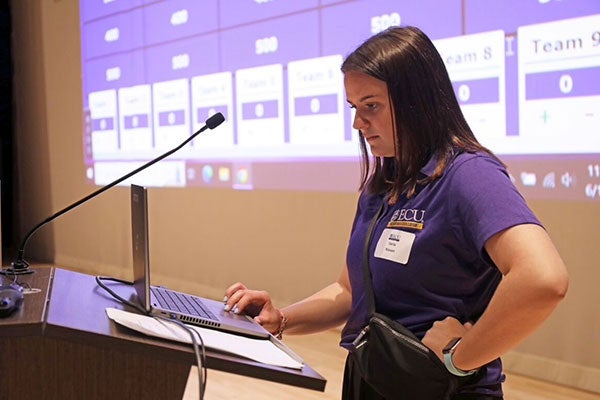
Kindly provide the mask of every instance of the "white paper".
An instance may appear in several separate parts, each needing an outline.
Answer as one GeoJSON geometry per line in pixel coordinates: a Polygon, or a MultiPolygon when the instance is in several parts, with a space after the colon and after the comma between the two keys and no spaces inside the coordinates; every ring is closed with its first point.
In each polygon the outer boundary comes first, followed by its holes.
{"type": "MultiPolygon", "coordinates": [[[[303,364],[299,358],[288,349],[279,348],[273,341],[266,339],[255,339],[190,325],[186,325],[200,334],[205,346],[212,349],[228,352],[237,355],[262,363],[295,369],[302,369],[303,364]]],[[[106,308],[106,312],[109,318],[119,324],[147,335],[185,343],[192,343],[190,334],[177,323],[112,308],[106,308]]]]}

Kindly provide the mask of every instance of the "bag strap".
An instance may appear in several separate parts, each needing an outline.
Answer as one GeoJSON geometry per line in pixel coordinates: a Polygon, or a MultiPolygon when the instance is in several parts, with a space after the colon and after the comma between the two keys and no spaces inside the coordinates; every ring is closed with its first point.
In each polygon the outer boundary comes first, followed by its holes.
{"type": "Polygon", "coordinates": [[[386,199],[384,198],[378,210],[375,214],[371,221],[368,229],[366,235],[362,261],[364,282],[365,284],[365,291],[367,303],[367,309],[369,317],[375,313],[375,299],[372,284],[372,278],[369,265],[369,253],[373,230],[382,213],[386,199]]]}

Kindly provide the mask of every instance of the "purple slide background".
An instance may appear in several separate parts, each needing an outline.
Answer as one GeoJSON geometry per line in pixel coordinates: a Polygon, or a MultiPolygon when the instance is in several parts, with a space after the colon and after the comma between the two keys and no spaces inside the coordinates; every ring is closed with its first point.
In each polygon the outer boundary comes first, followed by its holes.
{"type": "Polygon", "coordinates": [[[216,30],[218,27],[218,7],[217,0],[176,0],[154,4],[144,9],[144,19],[148,28],[145,32],[145,37],[146,45],[152,45],[166,42],[216,30]],[[187,23],[179,25],[172,25],[171,20],[172,16],[176,11],[186,9],[188,13],[188,18],[187,23]]]}
{"type": "Polygon", "coordinates": [[[219,20],[221,28],[227,28],[239,25],[267,20],[272,18],[295,13],[312,9],[318,6],[318,0],[285,1],[279,0],[274,0],[263,3],[258,3],[252,0],[237,0],[234,5],[229,8],[224,4],[227,2],[221,2],[220,18],[219,20]]]}
{"type": "Polygon", "coordinates": [[[93,131],[113,130],[114,128],[114,118],[98,118],[96,119],[92,119],[92,125],[93,131]],[[104,124],[104,127],[101,126],[104,124]]]}
{"type": "Polygon", "coordinates": [[[552,0],[542,5],[536,0],[519,0],[509,2],[505,0],[465,0],[465,34],[469,34],[492,30],[501,29],[508,33],[516,33],[519,26],[543,23],[551,21],[571,18],[600,13],[600,0],[552,0]]]}
{"type": "Polygon", "coordinates": [[[295,116],[302,116],[320,114],[334,114],[338,112],[338,96],[335,94],[324,95],[303,97],[298,97],[294,99],[295,103],[295,116]],[[315,113],[311,108],[311,103],[314,99],[318,99],[319,103],[319,110],[315,113]]]}
{"type": "Polygon", "coordinates": [[[185,110],[171,110],[169,111],[159,112],[158,117],[159,126],[174,126],[181,125],[185,124],[185,110]],[[170,120],[171,117],[171,122],[170,120]]]}
{"type": "Polygon", "coordinates": [[[445,37],[457,36],[461,34],[462,17],[460,0],[446,0],[442,2],[435,0],[405,1],[373,0],[362,0],[345,3],[338,6],[325,8],[322,11],[322,20],[321,27],[323,31],[322,37],[324,54],[340,54],[344,56],[366,39],[371,36],[371,18],[377,16],[393,13],[399,13],[402,19],[401,24],[418,26],[433,39],[445,37]],[[437,9],[436,13],[423,12],[432,9],[437,9]]]}
{"type": "Polygon", "coordinates": [[[515,33],[515,35],[506,36],[505,41],[505,88],[506,110],[506,122],[507,136],[518,136],[519,132],[519,118],[518,101],[519,97],[518,88],[518,60],[517,56],[518,52],[518,41],[515,33]]]}
{"type": "Polygon", "coordinates": [[[124,116],[124,125],[125,129],[143,128],[147,128],[149,125],[149,115],[145,114],[137,114],[133,115],[130,115],[124,116]],[[137,122],[134,126],[134,118],[138,119],[137,120],[137,122]]]}
{"type": "Polygon", "coordinates": [[[218,62],[218,42],[215,34],[207,35],[183,40],[148,48],[145,55],[146,59],[147,79],[150,82],[157,82],[170,80],[217,72],[219,71],[218,62]],[[173,69],[172,64],[172,57],[181,54],[188,54],[189,60],[189,67],[181,69],[173,69]]]}
{"type": "Polygon", "coordinates": [[[140,7],[145,2],[142,0],[124,0],[116,1],[106,4],[105,5],[103,0],[80,0],[80,7],[81,21],[86,22],[113,14],[133,9],[133,8],[140,7]]]}
{"type": "Polygon", "coordinates": [[[544,4],[531,0],[513,1],[509,3],[505,0],[465,0],[465,34],[471,34],[499,29],[504,30],[507,35],[514,35],[514,41],[507,43],[505,72],[506,110],[506,120],[507,136],[517,136],[519,129],[518,83],[517,39],[516,34],[519,26],[530,25],[600,13],[600,0],[551,0],[544,4]]]}
{"type": "Polygon", "coordinates": [[[84,98],[87,102],[87,93],[98,91],[109,89],[115,89],[121,87],[128,87],[146,83],[146,77],[144,52],[140,50],[135,52],[127,54],[122,54],[104,58],[97,59],[84,63],[84,90],[85,96],[84,98]],[[106,69],[119,67],[121,71],[121,76],[118,80],[112,81],[106,81],[106,69]]]}
{"type": "Polygon", "coordinates": [[[230,120],[231,116],[229,114],[227,105],[213,105],[209,107],[198,107],[196,110],[196,122],[203,125],[208,118],[210,111],[220,112],[224,117],[226,121],[230,120]]]}
{"type": "Polygon", "coordinates": [[[319,57],[318,47],[319,43],[319,20],[317,11],[312,11],[274,19],[224,31],[221,34],[221,67],[225,70],[231,70],[278,63],[286,64],[290,61],[307,58],[319,57]],[[278,47],[276,51],[271,53],[256,54],[256,40],[273,37],[277,37],[278,47]],[[298,32],[303,32],[300,36],[298,32]]]}
{"type": "Polygon", "coordinates": [[[86,25],[83,40],[83,55],[84,59],[96,58],[96,57],[136,50],[144,46],[144,21],[142,11],[138,9],[126,14],[120,14],[96,21],[86,25]],[[110,42],[105,41],[105,35],[108,29],[118,28],[119,32],[119,36],[117,40],[110,42]]]}
{"type": "MultiPolygon", "coordinates": [[[[82,52],[84,76],[84,99],[86,108],[88,92],[196,76],[225,70],[229,71],[280,62],[284,67],[288,61],[337,54],[345,55],[371,34],[371,22],[373,17],[395,13],[401,15],[401,24],[418,26],[434,39],[497,29],[503,29],[508,33],[516,30],[518,26],[586,15],[600,12],[600,0],[549,0],[545,5],[533,0],[513,1],[508,4],[506,0],[450,0],[442,2],[435,0],[408,1],[370,0],[308,0],[300,2],[273,0],[260,3],[253,0],[239,0],[234,5],[220,0],[175,0],[167,1],[145,0],[121,0],[105,4],[100,0],[81,1],[82,35],[82,52]],[[256,40],[277,37],[277,50],[256,55],[256,40]],[[173,56],[186,53],[189,58],[189,67],[174,70],[171,64],[173,56]],[[174,12],[186,9],[188,18],[185,23],[173,27],[171,19],[174,12]],[[106,82],[106,69],[117,66],[121,69],[121,76],[117,81],[106,82]],[[119,39],[113,42],[105,42],[105,35],[108,29],[119,28],[119,39]]],[[[512,44],[514,51],[506,56],[507,134],[518,134],[516,39],[512,44]]],[[[473,96],[468,103],[476,102],[473,96]]]]}
{"type": "Polygon", "coordinates": [[[482,79],[463,81],[454,81],[453,86],[458,100],[460,104],[470,104],[499,102],[499,78],[488,78],[486,79],[482,79]],[[470,90],[470,95],[468,100],[464,101],[458,96],[460,86],[467,85],[470,90]]]}
{"type": "Polygon", "coordinates": [[[278,117],[278,100],[265,100],[265,101],[242,103],[242,118],[245,120],[249,120],[269,118],[274,118],[278,117]],[[255,110],[258,105],[261,105],[263,109],[263,112],[261,116],[257,116],[255,110]]]}
{"type": "Polygon", "coordinates": [[[586,68],[547,72],[534,73],[526,74],[526,99],[531,100],[586,96],[596,96],[600,95],[600,67],[594,67],[592,68],[586,68]],[[572,89],[567,93],[563,93],[560,89],[560,81],[561,77],[566,75],[570,76],[572,83],[572,89]]]}
{"type": "MultiPolygon", "coordinates": [[[[197,76],[223,71],[232,71],[235,86],[236,69],[282,63],[284,71],[283,115],[285,126],[289,126],[286,67],[288,62],[337,54],[344,56],[372,34],[371,27],[373,18],[399,13],[402,25],[417,25],[434,40],[501,29],[506,33],[505,62],[506,74],[504,87],[499,87],[497,78],[452,82],[455,90],[462,84],[469,84],[471,97],[463,105],[499,101],[500,90],[506,91],[506,135],[519,135],[518,90],[517,28],[521,26],[596,14],[600,14],[600,0],[548,0],[544,3],[534,0],[331,0],[265,0],[261,4],[255,0],[119,0],[104,4],[103,0],[80,0],[84,113],[89,113],[88,93],[197,76]],[[256,54],[256,41],[277,37],[277,48],[272,52],[256,54]],[[189,66],[173,70],[172,57],[182,54],[189,56],[189,66]],[[173,13],[187,9],[187,22],[177,25],[172,24],[173,13]],[[120,67],[120,77],[113,81],[106,81],[106,69],[120,67]],[[110,43],[105,40],[106,31],[118,27],[119,39],[110,43]]],[[[548,99],[600,95],[600,66],[543,73],[531,73],[526,76],[526,99],[548,99]],[[569,74],[573,79],[574,89],[567,94],[561,92],[557,82],[562,74],[569,74]]],[[[334,94],[294,98],[296,115],[311,115],[310,101],[317,96],[321,102],[320,113],[340,112],[344,114],[345,138],[352,136],[350,110],[346,107],[338,111],[334,94]]],[[[241,110],[229,109],[224,105],[218,109],[232,122],[237,111],[246,118],[254,118],[255,103],[245,103],[241,110]]],[[[277,116],[277,102],[263,102],[266,117],[277,116]]],[[[149,116],[139,115],[139,124],[151,125],[149,116]]],[[[86,164],[92,164],[89,144],[85,146],[86,164]]],[[[99,121],[89,121],[89,130],[99,128],[99,121]]],[[[198,120],[205,111],[197,109],[192,113],[198,120]]],[[[126,116],[126,125],[130,126],[132,116],[126,116]]],[[[91,139],[88,131],[84,144],[91,139]]],[[[283,137],[289,138],[287,130],[283,137]]]]}

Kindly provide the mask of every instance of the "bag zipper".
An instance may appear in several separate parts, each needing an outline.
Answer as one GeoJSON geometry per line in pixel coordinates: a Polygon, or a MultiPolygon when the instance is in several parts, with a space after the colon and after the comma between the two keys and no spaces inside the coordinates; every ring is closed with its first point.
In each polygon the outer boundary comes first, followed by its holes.
{"type": "Polygon", "coordinates": [[[365,335],[369,332],[370,328],[367,324],[360,332],[354,340],[353,339],[352,345],[354,349],[357,349],[363,345],[368,341],[364,340],[362,340],[365,335]]]}
{"type": "MultiPolygon", "coordinates": [[[[394,329],[388,324],[385,321],[378,318],[372,318],[375,322],[383,326],[392,332],[396,336],[410,344],[426,354],[429,354],[430,349],[419,341],[407,336],[402,334],[394,329]]],[[[369,326],[362,330],[365,331],[369,326]]],[[[360,333],[363,334],[363,332],[360,333]]]]}

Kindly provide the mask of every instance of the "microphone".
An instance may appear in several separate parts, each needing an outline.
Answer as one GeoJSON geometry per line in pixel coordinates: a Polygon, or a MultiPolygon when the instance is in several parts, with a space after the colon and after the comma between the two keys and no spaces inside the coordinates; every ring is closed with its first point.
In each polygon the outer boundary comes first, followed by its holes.
{"type": "Polygon", "coordinates": [[[18,250],[17,259],[11,263],[11,267],[0,270],[0,274],[9,275],[19,275],[33,273],[34,271],[29,268],[29,264],[24,258],[24,249],[29,239],[38,229],[74,208],[84,203],[130,177],[179,150],[201,133],[207,129],[213,129],[219,126],[225,119],[222,113],[219,112],[211,116],[205,121],[205,125],[189,137],[179,145],[147,163],[90,194],[55,213],[38,224],[34,228],[29,231],[22,241],[18,250]]]}

